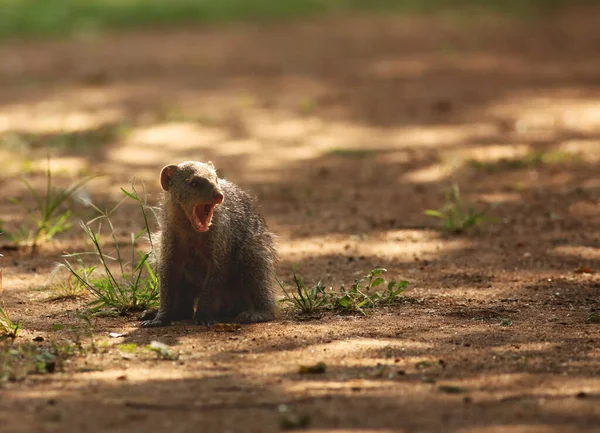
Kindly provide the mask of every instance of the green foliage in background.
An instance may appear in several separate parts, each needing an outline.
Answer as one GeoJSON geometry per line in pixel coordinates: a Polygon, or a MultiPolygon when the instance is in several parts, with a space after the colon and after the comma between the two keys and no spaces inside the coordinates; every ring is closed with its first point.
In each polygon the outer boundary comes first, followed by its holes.
{"type": "MultiPolygon", "coordinates": [[[[440,10],[454,10],[458,7],[488,8],[512,12],[525,13],[540,7],[552,7],[575,2],[565,0],[352,0],[0,0],[0,37],[45,36],[87,34],[111,28],[123,28],[137,26],[188,23],[205,23],[242,20],[293,18],[324,13],[366,11],[430,12],[440,10]]],[[[575,0],[581,3],[599,0],[575,0]]]]}
{"type": "Polygon", "coordinates": [[[29,245],[32,253],[36,253],[38,245],[43,242],[52,240],[54,236],[70,228],[69,218],[71,214],[72,197],[74,193],[95,177],[88,176],[66,188],[53,186],[50,158],[48,157],[47,164],[45,192],[38,191],[26,177],[21,178],[35,202],[34,207],[29,207],[25,202],[14,197],[9,197],[10,201],[20,206],[25,212],[24,222],[16,233],[10,234],[4,229],[2,220],[0,220],[0,229],[10,241],[19,246],[29,245]]]}

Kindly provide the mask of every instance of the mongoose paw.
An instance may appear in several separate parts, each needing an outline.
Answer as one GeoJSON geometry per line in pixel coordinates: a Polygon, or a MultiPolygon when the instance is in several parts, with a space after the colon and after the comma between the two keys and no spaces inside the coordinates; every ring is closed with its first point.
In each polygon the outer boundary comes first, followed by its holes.
{"type": "Polygon", "coordinates": [[[143,321],[150,321],[155,319],[158,313],[158,309],[151,309],[147,310],[142,314],[138,317],[138,320],[143,321]]]}
{"type": "Polygon", "coordinates": [[[141,327],[147,328],[156,327],[162,327],[170,325],[171,321],[163,316],[159,316],[161,315],[159,314],[152,320],[148,320],[144,321],[141,323],[141,327]]]}
{"type": "Polygon", "coordinates": [[[213,326],[218,322],[214,319],[196,318],[194,322],[198,325],[208,326],[207,327],[213,326]]]}
{"type": "Polygon", "coordinates": [[[273,319],[273,315],[269,312],[253,311],[246,311],[241,313],[233,320],[237,323],[250,323],[265,322],[269,321],[273,319]]]}

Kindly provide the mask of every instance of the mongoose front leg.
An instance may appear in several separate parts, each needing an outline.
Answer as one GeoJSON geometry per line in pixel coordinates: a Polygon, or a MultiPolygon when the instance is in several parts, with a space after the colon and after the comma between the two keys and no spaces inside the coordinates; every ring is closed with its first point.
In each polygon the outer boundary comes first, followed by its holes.
{"type": "Polygon", "coordinates": [[[174,289],[171,288],[172,282],[169,285],[168,278],[160,278],[160,307],[158,311],[152,310],[146,313],[142,318],[143,322],[141,324],[142,327],[161,327],[170,325],[171,321],[173,297],[170,292],[174,289]],[[148,319],[150,320],[143,320],[148,319]]]}
{"type": "MultiPolygon", "coordinates": [[[[215,316],[215,312],[219,310],[219,300],[213,296],[207,295],[206,291],[200,295],[197,302],[197,306],[193,317],[194,321],[197,325],[201,325],[210,326],[214,325],[218,322],[218,318],[215,316]]],[[[209,285],[215,284],[214,282],[210,282],[209,285]]]]}
{"type": "Polygon", "coordinates": [[[147,310],[139,317],[140,322],[141,321],[147,321],[152,320],[156,317],[158,313],[158,309],[154,308],[147,310]]]}
{"type": "Polygon", "coordinates": [[[185,320],[191,320],[194,315],[195,288],[194,283],[182,278],[177,289],[177,299],[174,303],[174,307],[173,311],[172,320],[176,321],[185,320]]]}
{"type": "Polygon", "coordinates": [[[174,253],[178,250],[172,244],[172,240],[165,236],[163,231],[162,238],[160,260],[158,270],[160,289],[160,308],[152,320],[146,320],[141,323],[141,327],[161,327],[170,325],[171,321],[174,317],[176,311],[178,298],[177,290],[180,290],[181,276],[183,269],[183,260],[174,253]]]}
{"type": "Polygon", "coordinates": [[[144,327],[148,328],[152,327],[162,327],[167,326],[171,324],[171,321],[167,313],[163,311],[159,311],[153,320],[142,321],[141,326],[144,327]]]}
{"type": "Polygon", "coordinates": [[[196,325],[200,325],[210,327],[208,326],[213,326],[217,324],[217,320],[213,318],[208,318],[205,316],[199,316],[195,317],[194,322],[196,325]]]}

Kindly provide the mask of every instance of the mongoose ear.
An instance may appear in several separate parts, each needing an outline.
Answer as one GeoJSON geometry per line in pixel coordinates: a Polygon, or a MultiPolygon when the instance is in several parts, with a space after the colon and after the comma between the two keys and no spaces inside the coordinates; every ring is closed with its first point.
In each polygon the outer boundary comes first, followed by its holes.
{"type": "Polygon", "coordinates": [[[206,164],[211,168],[214,170],[215,170],[215,167],[213,163],[211,162],[213,161],[208,161],[206,164]]]}
{"type": "Polygon", "coordinates": [[[164,167],[161,171],[160,178],[161,185],[163,189],[163,190],[167,191],[170,189],[172,180],[171,178],[178,168],[176,165],[169,165],[164,167]]]}

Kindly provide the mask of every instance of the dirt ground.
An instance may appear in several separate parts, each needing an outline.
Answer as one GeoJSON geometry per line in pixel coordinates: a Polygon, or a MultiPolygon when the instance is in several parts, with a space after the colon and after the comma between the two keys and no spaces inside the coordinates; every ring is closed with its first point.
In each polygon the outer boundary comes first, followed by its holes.
{"type": "MultiPolygon", "coordinates": [[[[579,8],[525,20],[491,16],[337,17],[294,23],[133,32],[52,42],[16,42],[0,44],[0,215],[10,231],[24,218],[21,210],[6,199],[12,195],[32,202],[17,175],[22,172],[42,186],[46,143],[62,143],[52,155],[57,181],[64,184],[87,173],[105,173],[86,189],[99,206],[117,202],[132,176],[146,183],[152,203],[157,203],[159,168],[188,159],[213,160],[227,178],[257,194],[270,227],[279,236],[280,278],[289,281],[294,264],[307,281],[322,279],[336,288],[379,265],[388,269],[387,277],[408,279],[407,302],[373,311],[366,317],[326,314],[319,319],[303,320],[287,313],[271,323],[244,326],[232,333],[182,322],[163,329],[141,329],[135,317],[98,317],[93,332],[101,351],[68,359],[63,371],[0,385],[0,432],[270,432],[283,430],[286,420],[305,419],[311,432],[591,432],[600,430],[600,325],[587,319],[600,309],[600,274],[575,272],[583,266],[600,273],[600,8],[579,8]],[[439,208],[452,181],[460,184],[465,200],[481,208],[489,205],[496,220],[465,236],[443,236],[423,210],[439,208]],[[131,355],[116,349],[122,343],[148,344],[155,339],[170,346],[180,359],[163,361],[141,348],[131,355]],[[300,375],[297,368],[323,361],[328,365],[324,374],[300,375]]],[[[43,247],[35,259],[23,251],[3,250],[4,298],[9,313],[24,327],[17,342],[66,337],[52,325],[76,323],[75,311],[84,307],[90,298],[48,303],[51,272],[63,252],[90,250],[75,220],[74,227],[43,247]]],[[[137,225],[125,204],[116,220],[124,236],[137,225]]],[[[93,214],[78,204],[75,209],[86,218],[93,214]]]]}

